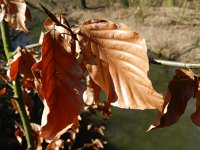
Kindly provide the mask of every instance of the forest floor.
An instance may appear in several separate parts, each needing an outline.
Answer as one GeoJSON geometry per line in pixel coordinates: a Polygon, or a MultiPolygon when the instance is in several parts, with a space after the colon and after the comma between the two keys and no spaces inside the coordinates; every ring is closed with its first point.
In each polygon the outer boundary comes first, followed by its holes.
{"type": "MultiPolygon", "coordinates": [[[[72,24],[77,24],[81,22],[89,19],[100,18],[109,20],[118,23],[123,23],[129,26],[132,30],[141,34],[146,39],[147,47],[156,54],[161,57],[171,60],[175,60],[187,62],[199,62],[200,58],[200,13],[198,10],[199,6],[195,6],[189,9],[187,8],[181,8],[175,7],[171,8],[163,7],[146,7],[136,8],[132,7],[126,8],[117,3],[115,3],[109,8],[89,9],[83,10],[76,8],[76,3],[67,1],[60,0],[56,2],[52,0],[53,1],[46,1],[39,0],[35,1],[27,0],[32,13],[34,22],[32,22],[32,32],[36,33],[35,31],[39,25],[41,30],[42,23],[47,16],[42,12],[39,6],[39,1],[45,5],[48,9],[54,13],[60,13],[65,14],[68,21],[72,24]]],[[[94,3],[88,3],[88,7],[93,7],[105,5],[101,3],[100,4],[92,2],[94,3]]]]}

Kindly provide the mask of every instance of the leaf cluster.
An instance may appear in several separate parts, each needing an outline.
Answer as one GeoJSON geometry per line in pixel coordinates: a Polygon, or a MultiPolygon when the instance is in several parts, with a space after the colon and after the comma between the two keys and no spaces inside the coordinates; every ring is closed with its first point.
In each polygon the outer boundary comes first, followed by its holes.
{"type": "MultiPolygon", "coordinates": [[[[41,50],[41,56],[37,54],[34,50],[18,47],[12,60],[10,60],[9,77],[1,73],[1,78],[6,82],[15,81],[19,77],[23,91],[22,95],[24,103],[28,106],[28,113],[32,114],[35,103],[31,96],[31,93],[37,93],[44,105],[42,116],[41,126],[32,125],[37,145],[40,145],[44,139],[53,141],[47,146],[47,150],[59,143],[59,138],[64,132],[68,134],[67,143],[61,140],[58,147],[63,147],[63,145],[70,145],[75,142],[75,138],[78,134],[81,120],[84,118],[82,114],[85,112],[85,116],[89,117],[93,114],[97,115],[99,111],[104,119],[109,119],[111,115],[111,105],[128,109],[158,109],[158,114],[153,124],[149,130],[169,126],[177,122],[180,116],[184,113],[187,103],[192,97],[196,98],[197,107],[196,111],[191,117],[192,121],[198,126],[200,126],[199,114],[200,112],[200,98],[199,75],[194,75],[191,71],[184,69],[178,69],[175,75],[169,85],[167,94],[164,99],[160,93],[155,91],[147,75],[149,68],[149,64],[145,40],[140,34],[133,32],[130,28],[123,24],[118,24],[110,21],[99,19],[94,19],[83,22],[77,25],[70,26],[64,16],[60,15],[54,15],[42,5],[41,6],[49,17],[43,24],[46,30],[43,40],[41,50]],[[106,99],[100,101],[100,93],[102,90],[106,95],[106,99]]],[[[0,1],[3,4],[1,16],[14,28],[27,32],[28,31],[25,25],[24,21],[31,18],[24,1],[6,1],[0,1]],[[14,20],[10,19],[10,15],[14,16],[14,20]]],[[[101,149],[106,142],[100,138],[96,138],[85,144],[85,148],[101,149]]],[[[89,121],[87,125],[87,129],[97,131],[100,135],[104,135],[104,126],[97,124],[97,127],[89,121]]],[[[0,92],[1,97],[7,92],[4,87],[0,92]]],[[[22,137],[21,132],[17,132],[17,137],[22,137]]]]}

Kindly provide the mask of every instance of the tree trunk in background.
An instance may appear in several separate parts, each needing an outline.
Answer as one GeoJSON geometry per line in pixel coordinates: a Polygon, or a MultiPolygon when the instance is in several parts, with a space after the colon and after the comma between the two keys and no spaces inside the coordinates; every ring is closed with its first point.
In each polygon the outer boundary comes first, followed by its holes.
{"type": "Polygon", "coordinates": [[[162,6],[163,2],[163,0],[156,0],[156,2],[155,6],[159,6],[158,7],[162,6]]]}
{"type": "Polygon", "coordinates": [[[83,9],[87,9],[86,0],[75,0],[74,2],[75,8],[83,9]]]}
{"type": "Polygon", "coordinates": [[[134,7],[138,7],[140,3],[140,0],[128,0],[129,6],[134,7]]]}
{"type": "Polygon", "coordinates": [[[121,0],[121,4],[126,7],[129,7],[129,0],[121,0]]]}
{"type": "Polygon", "coordinates": [[[167,0],[167,5],[168,7],[172,7],[175,6],[175,0],[167,0]]]}

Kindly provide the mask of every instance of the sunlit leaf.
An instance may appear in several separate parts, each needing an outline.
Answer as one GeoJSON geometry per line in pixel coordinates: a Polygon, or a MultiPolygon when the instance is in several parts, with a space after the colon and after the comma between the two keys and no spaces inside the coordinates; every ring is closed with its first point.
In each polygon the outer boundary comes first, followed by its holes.
{"type": "Polygon", "coordinates": [[[42,97],[44,105],[44,109],[42,119],[42,124],[41,135],[46,139],[54,139],[57,133],[58,133],[73,122],[74,120],[80,113],[83,101],[82,98],[83,91],[85,90],[84,86],[82,85],[80,81],[83,77],[82,71],[77,63],[73,58],[70,53],[71,49],[70,41],[68,41],[68,46],[66,43],[63,47],[63,38],[57,31],[53,30],[45,34],[42,46],[42,57],[41,61],[35,64],[32,69],[34,74],[36,78],[37,83],[36,87],[40,90],[40,93],[42,97]]]}
{"type": "Polygon", "coordinates": [[[36,62],[34,57],[32,53],[29,51],[25,49],[21,49],[20,47],[17,47],[16,54],[10,64],[10,76],[13,81],[15,81],[18,73],[24,77],[25,78],[33,79],[33,75],[31,69],[32,65],[36,62]]]}
{"type": "MultiPolygon", "coordinates": [[[[45,28],[47,31],[54,30],[54,29],[61,34],[62,37],[68,41],[72,42],[71,43],[72,49],[70,50],[73,50],[69,53],[73,53],[72,54],[75,58],[76,53],[75,55],[75,51],[77,52],[77,50],[75,50],[76,45],[75,40],[70,36],[69,36],[70,34],[68,30],[62,26],[55,25],[57,24],[51,20],[53,19],[51,18],[49,18],[45,20],[43,24],[45,28]]],[[[57,16],[53,16],[57,19],[57,22],[60,22],[58,23],[66,26],[68,26],[68,25],[67,21],[63,15],[55,15],[57,16]]],[[[63,42],[62,42],[63,44],[65,43],[63,42]]]]}
{"type": "Polygon", "coordinates": [[[200,76],[197,76],[195,77],[196,81],[195,79],[196,83],[196,90],[194,96],[196,99],[196,109],[195,114],[194,112],[191,116],[191,119],[195,125],[196,124],[199,128],[200,126],[200,76]]]}
{"type": "Polygon", "coordinates": [[[94,91],[91,87],[87,87],[86,91],[83,93],[83,99],[86,105],[92,105],[94,101],[94,91]]]}
{"type": "Polygon", "coordinates": [[[4,88],[0,90],[0,96],[5,94],[6,92],[6,88],[4,88]]]}
{"type": "MultiPolygon", "coordinates": [[[[51,18],[47,18],[44,22],[43,24],[46,30],[49,31],[55,29],[62,35],[67,34],[68,33],[69,35],[68,31],[63,27],[55,25],[57,24],[53,22],[51,18]]],[[[64,24],[66,24],[66,20],[64,16],[62,15],[56,15],[57,20],[61,23],[64,24]]]]}
{"type": "Polygon", "coordinates": [[[95,83],[103,89],[107,95],[107,100],[112,103],[116,106],[123,108],[142,109],[153,109],[158,108],[161,112],[163,100],[161,95],[156,92],[153,88],[150,80],[148,79],[147,74],[149,67],[147,55],[147,50],[144,38],[140,35],[132,31],[126,26],[123,24],[116,24],[112,22],[104,20],[94,19],[80,24],[80,29],[78,33],[78,38],[80,46],[84,58],[84,63],[89,72],[89,74],[95,83]]]}
{"type": "Polygon", "coordinates": [[[26,28],[25,21],[27,19],[31,21],[31,15],[29,9],[27,8],[24,0],[1,0],[0,3],[3,4],[4,4],[4,6],[2,5],[1,19],[5,18],[6,21],[14,28],[18,30],[21,30],[25,32],[28,32],[28,29],[26,28]]]}
{"type": "Polygon", "coordinates": [[[195,83],[193,74],[190,71],[182,69],[177,69],[175,74],[172,80],[169,84],[168,88],[168,92],[165,98],[165,102],[163,106],[163,110],[161,114],[160,111],[153,125],[151,126],[149,130],[165,127],[169,126],[177,122],[181,116],[185,111],[187,104],[188,101],[194,96],[195,88],[195,83]]]}
{"type": "Polygon", "coordinates": [[[18,73],[19,74],[23,77],[22,84],[27,88],[30,90],[34,88],[33,81],[34,78],[32,73],[31,68],[35,62],[36,62],[34,57],[32,53],[29,51],[25,49],[21,49],[19,46],[16,51],[16,54],[10,64],[10,76],[13,81],[15,81],[17,77],[18,73]]]}

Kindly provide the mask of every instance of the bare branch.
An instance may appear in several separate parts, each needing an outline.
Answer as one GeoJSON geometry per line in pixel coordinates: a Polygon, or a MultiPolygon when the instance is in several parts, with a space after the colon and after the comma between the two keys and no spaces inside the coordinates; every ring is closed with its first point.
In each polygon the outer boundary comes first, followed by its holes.
{"type": "Polygon", "coordinates": [[[152,64],[163,65],[177,67],[179,67],[191,69],[199,69],[200,68],[200,64],[194,63],[187,63],[181,62],[171,61],[165,60],[155,59],[155,62],[157,62],[152,64]]]}
{"type": "Polygon", "coordinates": [[[23,48],[29,49],[37,47],[41,47],[42,45],[42,43],[37,43],[29,45],[28,45],[23,48]]]}

